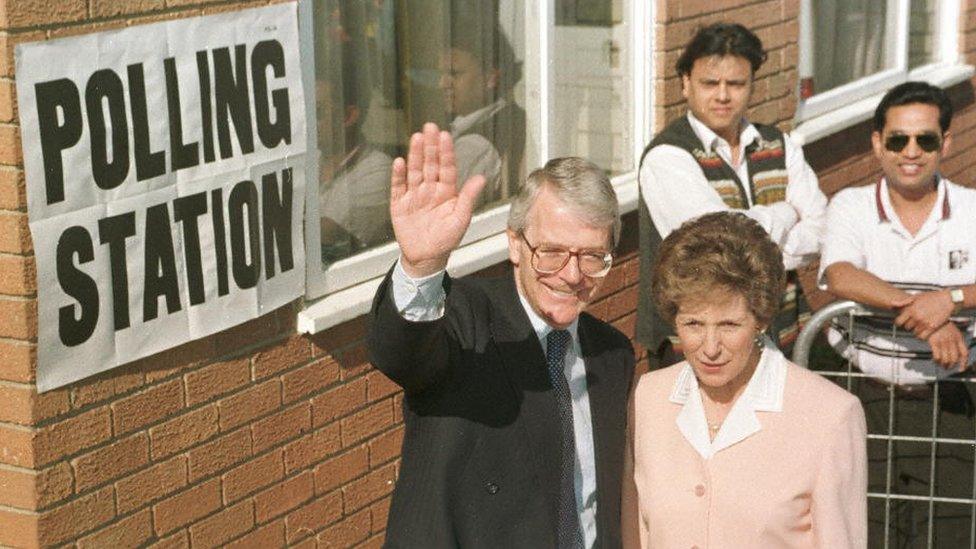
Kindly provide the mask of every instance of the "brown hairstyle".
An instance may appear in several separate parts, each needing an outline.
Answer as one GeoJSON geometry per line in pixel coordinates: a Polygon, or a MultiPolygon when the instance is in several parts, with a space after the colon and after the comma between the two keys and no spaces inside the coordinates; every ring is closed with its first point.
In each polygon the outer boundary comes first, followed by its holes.
{"type": "Polygon", "coordinates": [[[767,325],[778,311],[785,285],[786,278],[781,251],[758,222],[738,212],[725,211],[707,214],[684,223],[661,243],[653,269],[652,290],[655,304],[664,320],[672,324],[680,305],[690,300],[702,302],[715,290],[725,290],[744,297],[751,312],[761,324],[767,325]]]}

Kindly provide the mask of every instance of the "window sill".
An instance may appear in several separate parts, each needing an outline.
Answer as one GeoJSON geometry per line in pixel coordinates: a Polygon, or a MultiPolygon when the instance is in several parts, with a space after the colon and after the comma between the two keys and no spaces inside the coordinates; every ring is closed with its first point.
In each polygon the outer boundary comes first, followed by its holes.
{"type": "MultiPolygon", "coordinates": [[[[790,134],[791,139],[801,146],[818,140],[870,119],[874,111],[884,94],[879,93],[807,120],[797,125],[790,134]]],[[[936,68],[924,75],[912,76],[916,79],[921,79],[940,87],[947,88],[971,78],[976,73],[976,69],[971,65],[952,65],[936,68]]]]}
{"type": "MultiPolygon", "coordinates": [[[[314,300],[306,301],[304,310],[298,312],[297,329],[299,333],[314,334],[365,314],[369,311],[373,297],[383,277],[378,277],[314,300]]],[[[508,246],[506,234],[502,232],[461,247],[452,254],[448,266],[448,272],[455,277],[463,276],[505,261],[508,256],[508,246]]],[[[617,192],[621,215],[637,209],[638,192],[636,172],[617,177],[612,181],[617,192]]]]}

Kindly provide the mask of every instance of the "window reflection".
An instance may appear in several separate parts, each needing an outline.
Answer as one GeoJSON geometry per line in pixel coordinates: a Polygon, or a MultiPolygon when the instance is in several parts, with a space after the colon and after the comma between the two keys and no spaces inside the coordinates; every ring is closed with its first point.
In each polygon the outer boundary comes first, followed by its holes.
{"type": "Polygon", "coordinates": [[[471,175],[480,174],[489,179],[478,208],[488,208],[508,198],[522,179],[526,129],[522,94],[515,90],[521,80],[522,54],[513,47],[510,36],[522,36],[520,3],[485,0],[409,0],[326,0],[313,3],[316,84],[315,89],[319,154],[319,204],[323,265],[328,264],[393,240],[389,214],[389,178],[392,159],[403,154],[409,133],[419,130],[425,121],[435,121],[454,135],[460,185],[471,175]]]}

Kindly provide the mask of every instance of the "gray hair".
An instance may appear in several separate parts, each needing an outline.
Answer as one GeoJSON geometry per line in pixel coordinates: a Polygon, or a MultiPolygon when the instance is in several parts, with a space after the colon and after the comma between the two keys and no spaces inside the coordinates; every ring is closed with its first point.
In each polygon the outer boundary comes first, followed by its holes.
{"type": "Polygon", "coordinates": [[[507,224],[509,229],[516,232],[525,231],[528,223],[528,214],[540,191],[548,186],[563,203],[567,205],[588,224],[597,227],[612,227],[612,244],[614,249],[619,241],[621,229],[618,201],[614,190],[605,171],[588,161],[578,157],[553,158],[541,168],[534,170],[528,177],[512,200],[507,224]]]}

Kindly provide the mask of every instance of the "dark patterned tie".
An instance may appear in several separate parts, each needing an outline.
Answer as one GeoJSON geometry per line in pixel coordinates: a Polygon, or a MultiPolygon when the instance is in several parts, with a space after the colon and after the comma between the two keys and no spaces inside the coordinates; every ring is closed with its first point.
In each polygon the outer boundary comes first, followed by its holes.
{"type": "Polygon", "coordinates": [[[572,338],[567,330],[553,330],[548,334],[546,355],[549,378],[553,386],[560,418],[561,444],[560,491],[558,513],[558,549],[575,549],[583,547],[583,543],[576,501],[574,485],[575,451],[575,439],[573,422],[572,399],[568,383],[564,373],[565,355],[572,338]]]}

